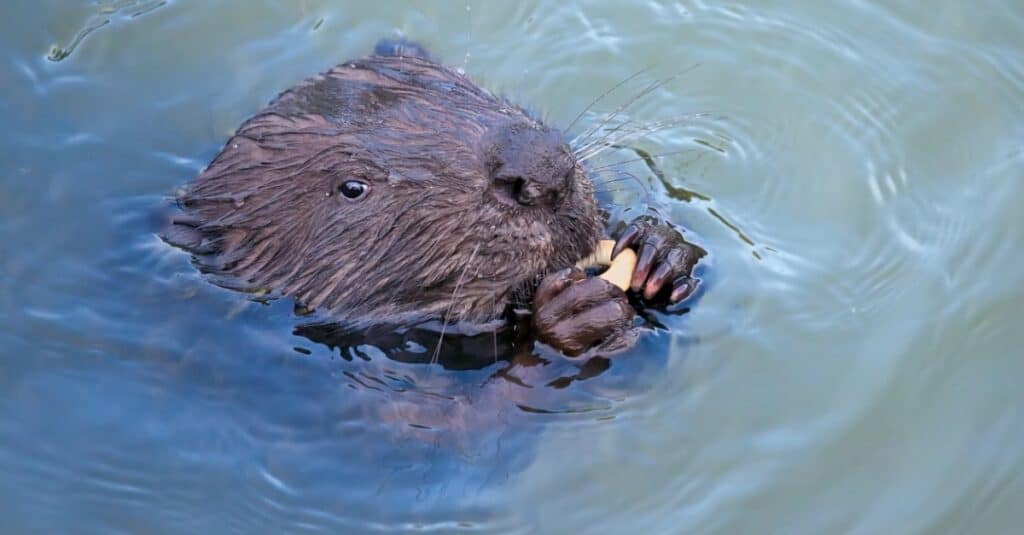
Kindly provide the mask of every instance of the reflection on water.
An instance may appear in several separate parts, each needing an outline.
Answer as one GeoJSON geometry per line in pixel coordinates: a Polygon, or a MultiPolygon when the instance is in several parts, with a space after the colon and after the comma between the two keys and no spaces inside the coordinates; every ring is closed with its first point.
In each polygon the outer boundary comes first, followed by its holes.
{"type": "Polygon", "coordinates": [[[952,532],[1014,532],[1024,484],[1019,350],[1024,340],[1015,306],[1024,295],[1020,202],[1024,167],[1024,13],[1015,2],[954,3],[682,2],[623,6],[615,2],[339,5],[321,0],[233,2],[141,1],[49,2],[9,6],[2,25],[0,183],[0,513],[7,531],[379,531],[408,530],[720,532],[952,532]],[[567,125],[594,99],[645,66],[649,69],[584,113],[572,133],[591,130],[653,82],[686,72],[625,107],[600,135],[639,133],[591,159],[614,223],[652,209],[682,225],[711,255],[702,269],[705,292],[685,314],[654,314],[641,345],[617,359],[582,362],[516,349],[513,336],[447,337],[436,360],[430,336],[407,332],[366,340],[304,325],[287,300],[268,300],[220,289],[201,278],[184,254],[155,237],[167,200],[202,168],[237,125],[280,91],[310,74],[367,51],[378,37],[404,33],[491,88],[542,110],[549,123],[567,125]]]}
{"type": "Polygon", "coordinates": [[[93,7],[94,13],[88,16],[82,28],[77,31],[66,46],[53,45],[46,57],[52,61],[60,61],[66,59],[83,40],[91,33],[112,23],[127,22],[133,19],[144,15],[167,4],[167,0],[150,0],[146,1],[134,0],[97,1],[93,7]]]}

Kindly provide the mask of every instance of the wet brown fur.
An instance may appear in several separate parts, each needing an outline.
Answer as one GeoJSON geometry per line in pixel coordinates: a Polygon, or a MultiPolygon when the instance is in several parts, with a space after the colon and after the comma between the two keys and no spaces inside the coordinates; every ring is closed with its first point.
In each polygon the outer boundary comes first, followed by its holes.
{"type": "Polygon", "coordinates": [[[550,129],[517,107],[485,91],[455,71],[420,57],[373,56],[336,67],[281,94],[264,110],[244,123],[181,199],[184,212],[177,224],[193,234],[179,242],[194,251],[201,267],[233,287],[267,289],[349,321],[403,321],[421,318],[484,321],[503,315],[516,294],[528,290],[538,277],[572,264],[590,251],[599,236],[602,223],[594,198],[593,186],[556,130],[550,129]],[[543,175],[569,169],[567,187],[555,202],[526,206],[509,201],[500,178],[503,163],[513,171],[543,175]],[[336,191],[339,185],[356,178],[371,185],[365,198],[351,201],[336,191]]]}

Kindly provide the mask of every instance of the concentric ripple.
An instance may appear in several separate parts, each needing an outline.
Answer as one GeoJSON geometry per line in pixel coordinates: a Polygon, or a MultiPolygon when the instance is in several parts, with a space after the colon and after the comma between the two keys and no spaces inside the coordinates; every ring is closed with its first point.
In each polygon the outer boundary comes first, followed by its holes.
{"type": "Polygon", "coordinates": [[[1020,3],[765,2],[393,3],[337,3],[326,0],[202,2],[120,1],[15,3],[0,22],[0,113],[0,402],[0,517],[10,532],[577,532],[1010,533],[1018,529],[1024,481],[1020,304],[1023,295],[1024,59],[1020,3]],[[326,337],[293,302],[218,288],[158,236],[176,189],[193,178],[241,121],[301,78],[368,51],[378,37],[398,35],[421,41],[439,58],[533,111],[579,139],[613,226],[653,210],[710,252],[698,270],[702,291],[679,310],[651,312],[650,329],[627,355],[585,363],[544,352],[509,371],[500,337],[422,338],[406,331],[389,344],[326,337]],[[480,359],[464,367],[438,356],[458,345],[480,359]],[[595,98],[628,79],[582,114],[595,98]]]}

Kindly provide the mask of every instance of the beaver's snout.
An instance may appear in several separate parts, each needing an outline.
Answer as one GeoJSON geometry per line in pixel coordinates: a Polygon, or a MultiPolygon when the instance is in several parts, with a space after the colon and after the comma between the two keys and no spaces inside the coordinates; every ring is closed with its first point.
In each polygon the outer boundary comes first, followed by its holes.
{"type": "Polygon", "coordinates": [[[488,137],[487,143],[489,176],[496,198],[502,202],[527,206],[545,205],[553,208],[565,197],[572,180],[576,164],[571,152],[559,131],[521,123],[515,123],[495,128],[488,137]]]}

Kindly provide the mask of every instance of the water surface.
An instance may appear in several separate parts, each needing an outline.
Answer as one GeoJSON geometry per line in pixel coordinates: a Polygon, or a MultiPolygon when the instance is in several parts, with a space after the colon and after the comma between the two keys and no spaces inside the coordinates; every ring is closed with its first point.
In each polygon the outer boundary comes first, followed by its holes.
{"type": "MultiPolygon", "coordinates": [[[[7,5],[0,31],[0,404],[0,526],[8,532],[319,532],[396,530],[546,532],[1010,533],[1019,529],[1024,498],[1022,317],[1018,304],[1024,296],[1024,11],[1018,2],[706,2],[456,3],[281,1],[50,1],[7,5]],[[618,118],[642,123],[687,117],[675,127],[628,141],[658,158],[664,181],[643,165],[630,167],[651,193],[609,187],[616,218],[655,208],[685,227],[712,254],[703,269],[707,289],[687,314],[657,316],[666,325],[595,377],[542,391],[535,406],[516,402],[523,389],[488,380],[503,364],[462,372],[389,360],[374,346],[339,350],[293,333],[298,321],[288,300],[265,301],[212,286],[191,267],[188,256],[156,238],[162,206],[210,160],[237,125],[281,90],[314,73],[368,52],[379,37],[401,35],[423,42],[438,57],[565,126],[596,96],[645,66],[649,73],[597,105],[574,130],[588,129],[651,81],[686,72],[637,102],[618,118]]],[[[605,164],[625,158],[609,150],[605,164]]]]}

